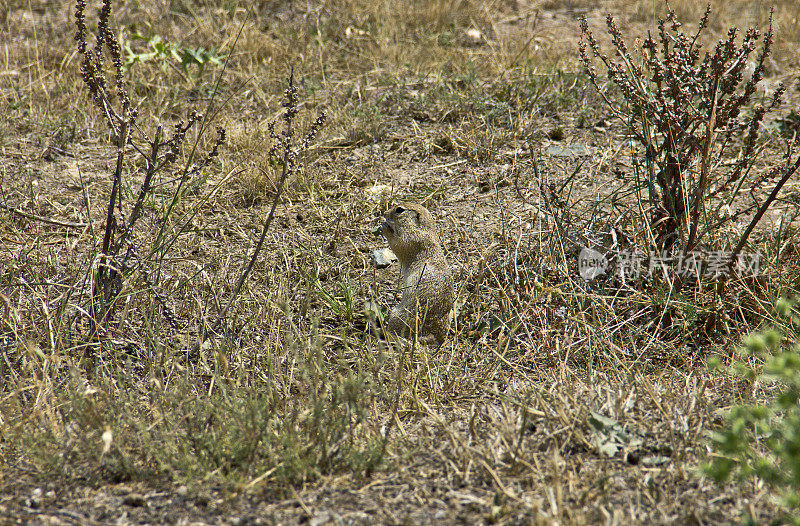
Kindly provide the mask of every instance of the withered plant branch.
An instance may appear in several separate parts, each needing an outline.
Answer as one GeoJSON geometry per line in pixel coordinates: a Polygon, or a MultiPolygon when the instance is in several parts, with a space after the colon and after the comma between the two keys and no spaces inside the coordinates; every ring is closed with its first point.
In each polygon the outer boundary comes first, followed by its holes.
{"type": "MultiPolygon", "coordinates": [[[[122,212],[122,176],[126,147],[130,137],[130,120],[122,120],[117,138],[117,157],[115,169],[113,175],[113,184],[108,206],[105,230],[101,251],[101,258],[99,263],[95,285],[97,287],[95,292],[102,294],[101,309],[105,309],[105,304],[110,299],[110,291],[105,282],[105,274],[108,270],[110,283],[116,278],[116,271],[106,265],[108,255],[114,256],[110,251],[113,240],[113,235],[116,229],[116,218],[114,212],[115,203],[122,212]]],[[[127,100],[123,109],[123,113],[128,114],[127,100]]]]}
{"type": "Polygon", "coordinates": [[[58,226],[70,228],[84,228],[89,225],[86,223],[80,223],[61,221],[48,218],[28,213],[8,205],[4,203],[0,202],[0,207],[11,213],[18,215],[24,218],[58,226]]]}
{"type": "MultiPolygon", "coordinates": [[[[75,16],[78,50],[81,56],[81,73],[92,100],[104,117],[113,137],[117,152],[107,210],[105,229],[100,249],[98,265],[94,278],[91,316],[95,335],[99,324],[107,319],[114,309],[114,296],[120,289],[123,275],[138,267],[142,269],[146,281],[157,297],[159,293],[144,266],[155,251],[151,252],[146,261],[139,257],[132,244],[133,231],[142,214],[145,200],[152,193],[154,176],[175,161],[181,148],[185,144],[187,130],[202,120],[202,116],[193,110],[185,124],[182,120],[176,124],[171,137],[165,141],[162,127],[158,126],[152,139],[137,123],[137,114],[129,98],[123,71],[122,51],[117,37],[111,29],[112,0],[103,0],[99,10],[95,45],[90,49],[87,43],[88,33],[85,14],[86,0],[76,0],[75,16]],[[144,160],[144,177],[130,215],[126,221],[123,203],[123,169],[131,155],[144,160]],[[110,84],[106,76],[107,68],[113,72],[114,93],[110,93],[110,84]],[[127,263],[132,256],[140,262],[132,266],[127,263]],[[121,258],[120,252],[126,245],[128,249],[121,258]],[[103,63],[110,58],[111,68],[103,63]]],[[[225,131],[220,129],[213,147],[198,164],[191,165],[187,162],[174,197],[162,221],[156,246],[161,247],[160,238],[184,182],[208,166],[217,155],[219,148],[225,139],[225,131]]],[[[202,133],[202,125],[189,159],[194,156],[202,133]]],[[[170,317],[165,298],[157,298],[164,306],[165,316],[170,317]]],[[[220,83],[218,77],[215,94],[220,83]]],[[[169,322],[175,327],[174,319],[169,322]]]]}
{"type": "MultiPolygon", "coordinates": [[[[154,295],[161,306],[164,316],[174,330],[180,330],[181,328],[178,318],[174,311],[170,306],[166,297],[156,285],[151,276],[151,273],[133,243],[130,232],[120,232],[120,239],[127,247],[126,255],[121,262],[118,258],[114,258],[114,262],[117,268],[123,273],[129,273],[132,268],[129,268],[128,259],[132,260],[136,269],[140,272],[145,283],[149,288],[150,292],[154,295]]],[[[121,226],[120,230],[126,230],[121,226]]]]}
{"type": "Polygon", "coordinates": [[[294,68],[292,67],[285,92],[284,113],[282,118],[285,124],[285,130],[279,135],[275,133],[275,121],[270,122],[268,126],[271,138],[276,141],[270,149],[270,155],[274,155],[280,152],[282,156],[279,162],[282,166],[281,176],[278,182],[275,196],[272,202],[271,207],[258,241],[227,302],[214,325],[212,331],[216,332],[224,321],[229,310],[238,296],[244,283],[248,277],[262,249],[265,239],[284,188],[287,177],[295,171],[296,160],[297,156],[307,149],[324,123],[326,116],[323,111],[312,124],[309,131],[301,142],[295,146],[292,141],[294,133],[293,123],[298,111],[298,91],[294,83],[294,68]]]}
{"type": "MultiPolygon", "coordinates": [[[[741,252],[758,223],[769,208],[776,199],[778,194],[786,183],[800,168],[800,154],[794,163],[790,163],[794,148],[800,141],[796,135],[787,148],[785,170],[780,180],[776,183],[767,199],[762,203],[731,253],[727,263],[727,272],[722,273],[716,284],[715,291],[715,301],[724,296],[725,287],[741,252]]],[[[720,316],[718,311],[714,310],[706,323],[706,330],[712,330],[718,325],[720,316]]],[[[771,176],[783,169],[779,166],[770,171],[771,176]]]]}
{"type": "Polygon", "coordinates": [[[793,146],[800,144],[800,140],[796,138],[787,150],[786,157],[787,164],[783,175],[780,180],[776,183],[768,197],[761,205],[735,247],[731,254],[731,265],[746,244],[749,237],[760,220],[771,205],[777,198],[777,196],[785,184],[800,168],[800,154],[793,164],[791,158],[794,152],[793,146]]]}
{"type": "MultiPolygon", "coordinates": [[[[127,231],[131,231],[138,219],[146,196],[149,191],[152,177],[156,172],[158,168],[157,162],[159,149],[162,145],[161,141],[162,127],[159,125],[156,129],[153,140],[150,144],[151,149],[149,157],[145,158],[146,167],[145,168],[145,176],[141,186],[137,200],[135,203],[127,224],[127,231]]],[[[123,235],[123,240],[127,237],[123,235]]]]}
{"type": "Polygon", "coordinates": [[[701,172],[699,181],[697,185],[694,197],[694,205],[692,213],[692,218],[690,222],[690,230],[689,237],[686,244],[686,252],[692,251],[695,245],[694,244],[698,226],[701,203],[704,203],[704,195],[706,192],[706,187],[709,177],[711,159],[710,154],[715,137],[717,102],[717,98],[719,87],[719,79],[717,76],[714,81],[712,92],[713,99],[709,117],[706,124],[706,132],[704,149],[702,155],[700,167],[701,172]]]}

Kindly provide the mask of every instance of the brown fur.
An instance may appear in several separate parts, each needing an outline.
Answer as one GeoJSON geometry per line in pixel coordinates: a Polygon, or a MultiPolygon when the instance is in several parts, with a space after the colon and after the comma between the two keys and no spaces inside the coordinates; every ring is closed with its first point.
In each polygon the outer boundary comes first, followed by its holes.
{"type": "Polygon", "coordinates": [[[437,231],[435,221],[429,211],[422,206],[410,203],[400,203],[385,213],[383,222],[379,227],[380,232],[385,237],[400,263],[400,285],[402,292],[401,303],[392,309],[388,322],[388,328],[391,332],[403,335],[415,334],[433,336],[438,344],[443,343],[449,328],[449,315],[455,299],[452,275],[444,254],[437,231]]]}

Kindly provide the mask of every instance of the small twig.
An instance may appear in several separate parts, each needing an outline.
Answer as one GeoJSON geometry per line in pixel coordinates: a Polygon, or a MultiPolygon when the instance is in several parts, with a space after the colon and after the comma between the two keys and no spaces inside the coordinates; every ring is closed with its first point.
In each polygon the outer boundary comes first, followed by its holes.
{"type": "Polygon", "coordinates": [[[0,202],[0,207],[10,212],[25,218],[58,226],[70,228],[84,228],[88,226],[88,223],[77,223],[61,221],[48,218],[27,213],[15,208],[0,202]]]}
{"type": "MultiPolygon", "coordinates": [[[[778,194],[785,184],[800,168],[800,155],[795,162],[786,167],[786,171],[778,182],[774,186],[770,194],[758,210],[743,234],[742,234],[738,243],[732,252],[730,257],[731,261],[730,265],[732,266],[733,262],[741,251],[755,227],[761,219],[766,211],[776,199],[778,194]]],[[[787,159],[791,159],[792,150],[790,148],[787,154],[787,159]]]]}

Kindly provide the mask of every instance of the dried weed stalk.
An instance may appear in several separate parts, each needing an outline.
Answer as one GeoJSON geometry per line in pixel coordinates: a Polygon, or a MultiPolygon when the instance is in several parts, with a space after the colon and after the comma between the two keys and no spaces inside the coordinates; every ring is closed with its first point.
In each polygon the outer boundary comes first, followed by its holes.
{"type": "Polygon", "coordinates": [[[797,137],[787,144],[784,162],[764,174],[755,169],[760,152],[757,143],[765,115],[778,107],[786,89],[782,84],[763,103],[753,104],[773,42],[772,19],[756,56],[752,58],[760,38],[758,29],[749,28],[737,44],[739,30],[735,27],[710,50],[703,53],[699,37],[707,25],[710,13],[709,5],[694,34],[685,34],[669,6],[667,16],[658,20],[657,37],[649,33],[641,45],[641,61],[635,60],[613,18],[608,14],[606,22],[616,60],[603,53],[585,18],[581,20],[580,56],[585,70],[595,88],[609,107],[625,124],[637,141],[644,147],[648,173],[647,182],[650,210],[649,224],[657,248],[691,251],[707,236],[742,215],[754,213],[750,225],[739,239],[731,256],[733,263],[757,223],[776,198],[779,191],[800,166],[800,157],[793,160],[797,137]],[[611,82],[620,91],[621,102],[612,97],[593,63],[598,58],[611,82]],[[751,191],[752,203],[746,206],[736,198],[750,189],[772,189],[767,198],[762,200],[751,191]],[[748,64],[753,66],[752,73],[747,75],[748,64]]]}
{"type": "MultiPolygon", "coordinates": [[[[81,74],[93,101],[104,118],[117,151],[115,168],[112,174],[112,187],[108,203],[104,234],[97,268],[94,278],[91,314],[94,334],[113,313],[116,299],[121,289],[123,277],[136,269],[140,270],[150,290],[154,292],[172,326],[177,324],[176,317],[150,279],[146,261],[138,253],[133,243],[132,233],[141,214],[145,199],[152,193],[154,176],[173,165],[181,149],[186,143],[186,134],[193,127],[199,126],[202,134],[202,114],[192,110],[187,121],[176,122],[170,138],[165,138],[162,126],[158,125],[151,138],[138,124],[137,112],[132,105],[124,76],[120,45],[116,36],[108,26],[112,9],[110,0],[104,0],[98,14],[97,35],[93,48],[87,44],[86,0],[77,0],[75,14],[78,48],[81,57],[81,74]],[[130,164],[143,167],[143,178],[136,200],[126,218],[122,195],[123,169],[130,156],[135,157],[130,164]],[[113,74],[113,90],[108,78],[109,68],[113,74]]],[[[188,165],[182,170],[179,186],[206,167],[218,155],[218,150],[225,138],[225,129],[217,128],[218,136],[211,149],[198,164],[188,165]]]]}
{"type": "Polygon", "coordinates": [[[269,151],[269,157],[274,159],[282,168],[281,174],[269,213],[254,251],[242,272],[227,303],[214,326],[214,330],[218,329],[223,322],[231,306],[234,302],[251,271],[254,264],[262,248],[277,205],[280,201],[287,177],[296,171],[296,163],[299,155],[306,151],[325,122],[326,114],[322,111],[315,119],[301,142],[296,144],[293,141],[295,132],[294,127],[294,120],[298,112],[298,90],[294,83],[294,70],[292,67],[288,81],[288,86],[284,93],[285,99],[282,105],[285,109],[282,118],[286,127],[280,134],[275,131],[276,119],[268,124],[270,138],[274,141],[269,151]]]}

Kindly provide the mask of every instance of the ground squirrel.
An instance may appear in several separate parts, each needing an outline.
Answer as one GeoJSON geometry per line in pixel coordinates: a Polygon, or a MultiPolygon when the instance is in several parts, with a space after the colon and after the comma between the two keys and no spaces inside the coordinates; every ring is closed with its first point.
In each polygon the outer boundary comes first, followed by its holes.
{"type": "Polygon", "coordinates": [[[454,303],[453,279],[440,242],[434,218],[426,208],[416,204],[400,203],[384,214],[382,223],[376,228],[375,233],[384,235],[400,263],[400,287],[402,291],[402,301],[392,309],[387,321],[389,332],[406,336],[415,332],[419,336],[432,335],[440,346],[444,340],[449,327],[449,315],[454,303]]]}

